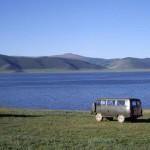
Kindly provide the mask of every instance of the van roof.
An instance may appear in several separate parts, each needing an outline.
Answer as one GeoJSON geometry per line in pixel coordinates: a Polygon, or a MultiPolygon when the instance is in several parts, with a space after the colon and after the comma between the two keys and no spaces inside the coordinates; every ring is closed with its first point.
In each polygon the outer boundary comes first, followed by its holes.
{"type": "Polygon", "coordinates": [[[141,99],[135,98],[97,98],[98,101],[103,100],[139,100],[141,99]]]}

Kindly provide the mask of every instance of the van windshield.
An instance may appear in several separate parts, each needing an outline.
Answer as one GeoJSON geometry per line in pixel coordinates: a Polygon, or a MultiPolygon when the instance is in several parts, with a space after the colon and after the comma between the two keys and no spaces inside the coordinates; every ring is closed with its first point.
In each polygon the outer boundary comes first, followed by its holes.
{"type": "Polygon", "coordinates": [[[131,106],[134,107],[139,106],[137,107],[141,106],[141,102],[136,100],[134,100],[131,102],[131,106]]]}
{"type": "Polygon", "coordinates": [[[137,101],[137,106],[141,106],[141,102],[139,101],[137,101]]]}

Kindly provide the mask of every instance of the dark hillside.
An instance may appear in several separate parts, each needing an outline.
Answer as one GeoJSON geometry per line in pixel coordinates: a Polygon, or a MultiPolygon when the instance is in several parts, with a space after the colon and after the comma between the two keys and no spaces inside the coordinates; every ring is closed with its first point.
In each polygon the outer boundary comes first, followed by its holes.
{"type": "Polygon", "coordinates": [[[98,58],[86,57],[74,54],[68,53],[63,55],[57,55],[61,58],[70,58],[74,59],[83,60],[90,63],[102,66],[108,69],[108,70],[110,69],[121,70],[119,69],[125,70],[123,69],[127,70],[142,69],[150,69],[150,58],[144,58],[146,59],[138,58],[134,58],[130,57],[118,59],[119,58],[113,59],[108,59],[98,58]]]}
{"type": "Polygon", "coordinates": [[[0,55],[0,71],[3,72],[7,71],[11,71],[15,72],[22,71],[30,69],[37,69],[42,70],[40,69],[45,69],[68,70],[73,70],[92,69],[103,69],[105,68],[98,65],[92,64],[91,63],[79,60],[63,58],[53,57],[14,57],[2,55],[0,55]]]}
{"type": "Polygon", "coordinates": [[[3,55],[0,55],[0,72],[1,72],[5,71],[3,72],[8,71],[21,71],[22,70],[21,66],[17,63],[16,63],[14,58],[12,57],[7,56],[3,55]]]}
{"type": "Polygon", "coordinates": [[[86,57],[69,53],[69,54],[60,55],[48,57],[15,57],[3,55],[0,55],[0,72],[18,72],[28,70],[48,70],[67,70],[65,71],[74,70],[101,70],[105,69],[110,70],[123,70],[150,69],[150,58],[141,59],[139,58],[134,58],[130,57],[118,59],[110,59],[94,58],[86,57]]]}

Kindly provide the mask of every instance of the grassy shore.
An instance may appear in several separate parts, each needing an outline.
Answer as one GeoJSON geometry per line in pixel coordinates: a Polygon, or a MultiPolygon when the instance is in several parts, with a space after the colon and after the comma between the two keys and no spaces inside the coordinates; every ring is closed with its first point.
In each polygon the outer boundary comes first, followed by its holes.
{"type": "Polygon", "coordinates": [[[107,73],[116,72],[150,72],[150,69],[100,69],[102,70],[94,69],[82,69],[74,70],[58,69],[24,69],[26,70],[18,71],[8,70],[4,71],[0,71],[0,74],[4,74],[19,73],[21,74],[28,73],[26,74],[30,73],[28,74],[32,73],[30,74],[36,73],[34,74],[39,73],[98,73],[109,72],[107,73]]]}
{"type": "Polygon", "coordinates": [[[55,111],[33,110],[21,110],[4,108],[0,108],[0,150],[37,150],[50,150],[63,150],[72,150],[70,149],[79,150],[92,150],[113,150],[146,150],[150,149],[150,111],[144,111],[144,116],[138,119],[138,121],[133,123],[128,121],[122,124],[115,121],[109,121],[105,120],[100,123],[96,122],[94,116],[87,111],[55,111]]]}

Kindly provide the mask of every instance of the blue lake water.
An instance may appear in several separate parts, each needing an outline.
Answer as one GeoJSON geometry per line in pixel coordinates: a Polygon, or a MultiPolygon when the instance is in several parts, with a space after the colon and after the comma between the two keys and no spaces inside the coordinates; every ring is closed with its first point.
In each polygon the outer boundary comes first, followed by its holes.
{"type": "Polygon", "coordinates": [[[123,98],[130,97],[138,98],[142,100],[142,104],[145,109],[150,109],[150,72],[113,72],[115,73],[109,72],[104,73],[63,73],[41,74],[0,74],[0,107],[26,108],[29,109],[39,109],[62,110],[87,110],[91,109],[91,105],[96,98],[105,97],[119,97],[123,98]]]}

